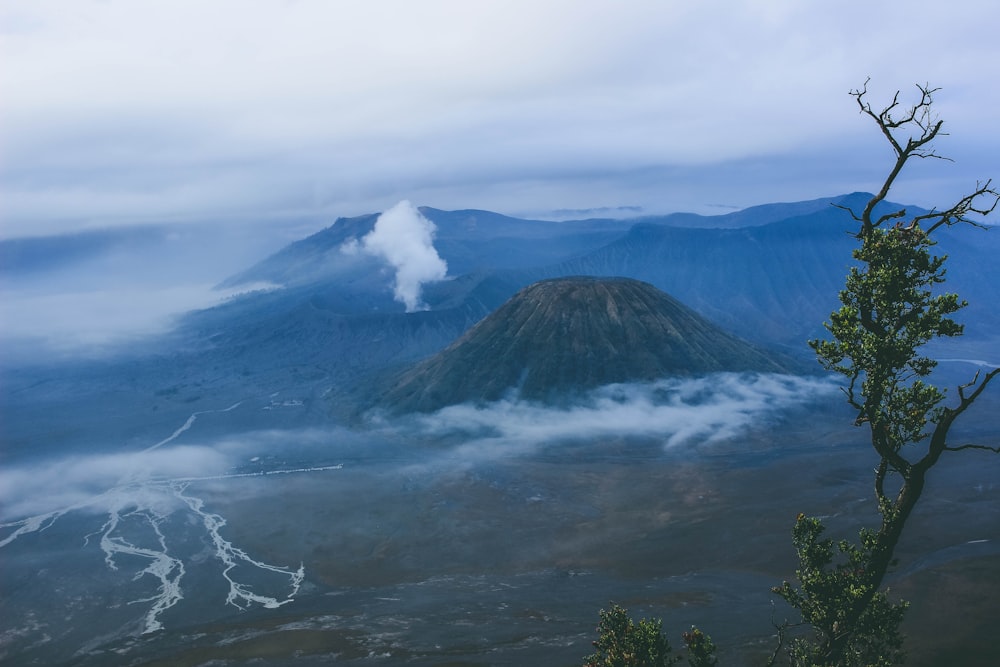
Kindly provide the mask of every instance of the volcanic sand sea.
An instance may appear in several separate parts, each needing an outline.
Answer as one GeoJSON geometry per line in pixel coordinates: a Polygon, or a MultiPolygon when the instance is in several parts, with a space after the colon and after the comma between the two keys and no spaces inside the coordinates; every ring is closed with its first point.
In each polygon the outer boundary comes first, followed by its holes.
{"type": "MultiPolygon", "coordinates": [[[[652,438],[609,438],[552,443],[516,454],[471,460],[451,458],[452,444],[436,442],[373,443],[335,469],[299,474],[190,482],[189,492],[226,519],[225,536],[260,562],[305,567],[306,582],[294,601],[276,610],[226,608],[210,580],[189,565],[188,602],[163,615],[164,630],[138,636],[125,630],[128,615],[142,614],[102,564],[99,553],[87,561],[68,537],[72,525],[56,524],[43,542],[23,541],[4,576],[5,614],[18,613],[19,627],[46,626],[24,641],[10,640],[5,661],[41,659],[49,664],[105,665],[294,664],[358,664],[573,665],[589,652],[598,610],[614,600],[638,617],[659,616],[676,646],[681,632],[696,623],[714,636],[726,665],[757,664],[771,649],[771,618],[784,619],[784,609],[772,610],[769,587],[792,575],[795,564],[788,533],[798,511],[825,516],[832,536],[853,535],[859,522],[871,520],[871,456],[860,430],[845,426],[845,410],[809,411],[801,407],[730,441],[666,449],[652,438]],[[12,608],[30,586],[38,588],[23,609],[12,608]],[[61,608],[62,623],[77,630],[66,637],[51,614],[61,608]],[[85,647],[70,639],[89,635],[85,647]],[[68,561],[74,568],[54,575],[68,561]]],[[[984,452],[969,452],[955,457],[935,475],[899,549],[900,565],[891,585],[914,604],[907,622],[912,664],[992,665],[1000,647],[994,634],[1000,563],[1000,460],[984,452]]],[[[976,430],[996,434],[996,420],[978,419],[976,430]]],[[[190,551],[199,554],[199,538],[188,536],[190,551]]]]}

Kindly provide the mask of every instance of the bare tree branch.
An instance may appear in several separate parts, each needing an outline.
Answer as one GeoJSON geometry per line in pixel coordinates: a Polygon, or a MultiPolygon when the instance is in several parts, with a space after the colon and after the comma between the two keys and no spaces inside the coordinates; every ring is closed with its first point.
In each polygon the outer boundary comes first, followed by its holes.
{"type": "Polygon", "coordinates": [[[776,645],[770,656],[765,664],[765,667],[775,667],[778,657],[784,647],[786,640],[786,636],[788,629],[803,626],[805,622],[791,623],[786,619],[780,624],[775,621],[775,607],[773,599],[771,602],[772,609],[771,614],[771,623],[776,632],[776,645]]]}
{"type": "Polygon", "coordinates": [[[843,210],[850,214],[853,219],[858,222],[862,222],[862,220],[854,211],[851,207],[840,204],[834,203],[832,205],[836,208],[843,210]]]}
{"type": "Polygon", "coordinates": [[[956,411],[963,411],[971,405],[985,389],[988,384],[998,375],[1000,375],[1000,367],[993,369],[984,376],[982,381],[977,384],[980,373],[978,370],[972,381],[962,385],[957,388],[960,399],[960,404],[956,411]],[[967,396],[965,391],[971,387],[975,387],[973,393],[967,396]]]}
{"type": "Polygon", "coordinates": [[[930,148],[926,148],[941,132],[944,123],[932,114],[933,94],[940,90],[926,85],[917,87],[920,92],[920,100],[899,117],[893,115],[899,104],[900,91],[896,92],[891,103],[877,113],[866,99],[869,77],[862,88],[849,92],[854,96],[861,111],[873,119],[896,153],[896,161],[878,193],[868,202],[861,216],[862,227],[858,238],[886,220],[881,219],[876,223],[871,220],[875,207],[886,199],[893,184],[907,161],[912,157],[927,158],[942,158],[930,148]],[[894,131],[913,124],[921,130],[917,136],[907,138],[905,144],[895,136],[894,131]]]}
{"type": "Polygon", "coordinates": [[[873,226],[877,227],[889,220],[901,218],[905,217],[907,213],[906,209],[902,209],[900,210],[882,215],[878,220],[873,223],[873,226]]]}
{"type": "Polygon", "coordinates": [[[987,228],[982,224],[969,218],[968,214],[974,214],[985,217],[994,211],[1000,202],[1000,192],[992,187],[992,178],[984,183],[977,182],[975,191],[965,196],[954,205],[945,211],[932,211],[914,218],[911,224],[918,224],[929,220],[934,221],[924,232],[929,234],[942,226],[951,226],[957,224],[967,224],[981,228],[987,228]],[[992,197],[992,203],[976,206],[976,200],[992,197]]]}

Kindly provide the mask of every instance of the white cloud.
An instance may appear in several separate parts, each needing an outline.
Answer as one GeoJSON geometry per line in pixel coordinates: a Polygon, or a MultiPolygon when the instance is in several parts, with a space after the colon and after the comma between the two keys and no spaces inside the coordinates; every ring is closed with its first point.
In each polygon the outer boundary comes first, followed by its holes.
{"type": "Polygon", "coordinates": [[[212,448],[201,446],[180,446],[152,451],[75,456],[42,463],[7,467],[0,471],[0,505],[5,519],[33,516],[76,508],[99,513],[107,511],[109,505],[117,503],[122,494],[144,498],[145,504],[164,506],[174,502],[171,494],[147,482],[195,475],[204,476],[223,472],[228,464],[226,457],[212,448]]]}
{"type": "Polygon", "coordinates": [[[996,153],[991,113],[999,93],[982,76],[982,64],[1000,59],[1000,48],[992,33],[1000,8],[984,0],[958,0],[944,10],[930,0],[826,3],[729,1],[608,3],[601,0],[487,3],[434,0],[423,2],[263,2],[159,0],[137,3],[82,0],[9,0],[0,14],[0,91],[6,92],[0,135],[4,155],[2,191],[5,236],[101,219],[304,211],[349,215],[387,208],[404,192],[419,203],[445,208],[484,207],[508,211],[635,204],[651,212],[722,202],[740,205],[834,194],[830,179],[795,167],[821,160],[856,178],[855,187],[875,187],[864,165],[888,158],[873,127],[857,116],[846,91],[873,75],[873,90],[884,94],[924,81],[943,86],[940,108],[953,136],[940,149],[958,161],[933,181],[902,192],[919,203],[986,177],[982,156],[996,153]],[[672,189],[668,169],[699,168],[697,183],[672,189]],[[719,179],[712,166],[741,163],[736,176],[719,179]],[[767,186],[740,184],[764,171],[767,186]],[[638,184],[643,169],[657,176],[638,184]]]}
{"type": "Polygon", "coordinates": [[[77,291],[67,284],[60,291],[0,290],[0,342],[7,346],[17,346],[21,354],[65,354],[77,356],[112,354],[119,350],[119,345],[167,332],[173,328],[179,316],[188,311],[215,306],[238,293],[255,289],[273,289],[271,285],[240,286],[239,290],[217,291],[209,284],[142,285],[109,283],[105,286],[77,291]]]}
{"type": "Polygon", "coordinates": [[[0,333],[3,338],[17,340],[35,340],[57,349],[75,348],[79,346],[102,345],[121,339],[161,332],[168,328],[171,317],[190,308],[205,307],[218,302],[220,296],[212,293],[210,284],[154,289],[121,287],[82,292],[67,291],[62,293],[35,295],[28,293],[4,294],[2,310],[4,323],[0,333]]]}
{"type": "Polygon", "coordinates": [[[393,288],[395,299],[406,306],[407,313],[426,308],[421,299],[422,286],[426,283],[443,280],[447,273],[447,264],[439,256],[433,244],[435,225],[425,217],[408,201],[404,200],[380,215],[371,231],[361,239],[359,246],[347,243],[342,249],[347,253],[355,252],[360,246],[366,252],[389,263],[395,270],[393,288]]]}
{"type": "Polygon", "coordinates": [[[501,400],[484,406],[462,405],[450,406],[431,414],[408,418],[393,426],[430,438],[460,437],[466,442],[447,455],[451,458],[474,460],[522,452],[562,441],[630,437],[661,439],[665,448],[689,447],[730,440],[788,409],[807,405],[836,391],[836,385],[828,379],[768,374],[719,373],[697,378],[673,378],[647,384],[622,384],[605,386],[590,393],[585,400],[570,407],[558,408],[514,400],[501,400]]]}
{"type": "Polygon", "coordinates": [[[233,471],[236,465],[266,458],[263,468],[281,470],[273,458],[306,461],[295,470],[328,470],[348,461],[379,466],[380,472],[473,465],[511,456],[526,455],[570,441],[599,442],[604,439],[638,438],[660,440],[667,449],[699,448],[712,443],[736,442],[750,431],[789,411],[828,399],[837,392],[834,380],[769,374],[718,373],[698,378],[673,378],[652,383],[611,385],[597,389],[573,407],[556,408],[527,402],[501,400],[479,408],[468,405],[451,406],[431,414],[373,421],[368,429],[352,430],[340,427],[242,432],[191,445],[151,447],[143,451],[71,455],[39,462],[13,463],[0,470],[0,518],[6,521],[34,517],[44,524],[46,515],[80,510],[99,513],[130,503],[152,508],[163,516],[178,508],[174,485],[258,473],[233,471]]]}
{"type": "MultiPolygon", "coordinates": [[[[210,440],[193,440],[195,444],[179,445],[169,441],[140,450],[81,454],[72,453],[39,461],[11,461],[0,470],[0,520],[9,521],[79,510],[101,514],[132,499],[135,505],[159,508],[164,516],[177,507],[176,489],[195,482],[200,488],[226,480],[257,476],[290,475],[304,471],[301,465],[285,465],[286,459],[320,461],[320,471],[339,468],[340,460],[329,460],[341,452],[349,452],[355,457],[371,450],[371,436],[336,427],[321,429],[273,430],[238,432],[210,440]]],[[[179,429],[189,439],[198,429],[197,420],[190,422],[191,430],[179,429]]]]}
{"type": "Polygon", "coordinates": [[[16,260],[0,272],[0,343],[8,348],[16,342],[28,351],[39,347],[46,356],[54,352],[78,353],[105,352],[122,343],[170,330],[182,313],[216,305],[244,291],[274,288],[264,284],[246,285],[230,290],[214,289],[219,282],[274,252],[277,248],[314,230],[315,222],[310,226],[290,224],[285,231],[243,220],[200,228],[182,224],[100,230],[92,234],[69,235],[50,239],[31,239],[20,252],[15,245],[6,251],[16,260]]]}

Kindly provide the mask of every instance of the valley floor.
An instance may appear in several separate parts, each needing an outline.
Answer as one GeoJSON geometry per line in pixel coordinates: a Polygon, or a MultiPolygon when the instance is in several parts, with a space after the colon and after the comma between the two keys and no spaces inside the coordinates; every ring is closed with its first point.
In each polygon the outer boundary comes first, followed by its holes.
{"type": "MultiPolygon", "coordinates": [[[[89,458],[80,452],[51,463],[57,470],[32,469],[34,489],[67,497],[17,498],[24,513],[35,511],[36,525],[4,518],[4,566],[0,580],[0,660],[6,664],[141,665],[300,665],[339,664],[574,665],[590,652],[598,611],[614,600],[639,617],[661,617],[673,641],[693,623],[713,634],[725,665],[755,664],[771,650],[772,620],[784,620],[786,611],[773,605],[769,587],[793,575],[794,561],[788,532],[798,512],[825,516],[832,535],[849,535],[871,517],[871,454],[844,411],[811,402],[758,414],[755,422],[724,437],[687,439],[665,447],[665,438],[645,435],[514,441],[476,424],[435,428],[428,419],[356,430],[339,427],[288,429],[303,402],[271,399],[203,412],[184,430],[180,421],[151,439],[143,457],[106,452],[89,458]],[[249,410],[272,414],[274,428],[236,432],[226,426],[245,422],[249,410]]],[[[1000,554],[1000,459],[971,451],[943,465],[907,533],[891,588],[914,603],[907,624],[912,665],[993,665],[1000,554]]],[[[994,405],[978,411],[971,435],[997,434],[994,405]]]]}

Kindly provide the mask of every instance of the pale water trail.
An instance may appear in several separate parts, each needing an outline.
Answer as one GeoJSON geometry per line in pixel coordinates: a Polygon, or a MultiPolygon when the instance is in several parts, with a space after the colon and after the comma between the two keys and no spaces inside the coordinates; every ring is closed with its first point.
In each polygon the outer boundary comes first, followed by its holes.
{"type": "MultiPolygon", "coordinates": [[[[162,614],[184,600],[183,580],[188,572],[182,557],[172,553],[170,535],[163,525],[181,513],[188,514],[187,524],[200,526],[214,551],[212,555],[222,568],[221,575],[229,588],[225,603],[243,610],[256,604],[273,610],[295,599],[306,573],[301,563],[294,569],[257,560],[222,536],[227,519],[206,509],[204,500],[190,493],[191,484],[200,481],[326,472],[343,468],[342,464],[187,477],[155,478],[155,470],[132,471],[113,486],[82,501],[40,514],[1,524],[0,529],[12,531],[0,541],[0,549],[28,535],[46,531],[68,513],[97,508],[106,513],[106,519],[98,530],[82,537],[82,548],[87,548],[95,536],[109,570],[119,572],[123,555],[144,560],[147,564],[133,575],[136,581],[149,577],[157,583],[150,595],[133,600],[129,604],[149,604],[141,622],[143,635],[163,629],[162,614]],[[284,591],[263,593],[247,582],[253,570],[286,580],[284,585],[269,584],[268,588],[284,591]],[[237,577],[234,571],[239,567],[245,576],[237,577]]],[[[199,415],[232,411],[240,406],[242,401],[224,409],[195,412],[167,438],[141,451],[145,453],[167,446],[193,426],[199,415]]]]}
{"type": "Polygon", "coordinates": [[[200,415],[216,413],[227,413],[239,407],[244,401],[240,401],[224,409],[214,410],[198,411],[191,414],[183,425],[174,431],[170,436],[142,451],[146,452],[153,451],[175,440],[182,434],[190,429],[200,415]]]}
{"type": "MultiPolygon", "coordinates": [[[[123,508],[135,505],[123,493],[120,501],[109,510],[109,517],[100,530],[100,546],[105,555],[105,562],[110,570],[118,571],[116,556],[120,554],[135,556],[148,560],[149,564],[135,575],[136,581],[149,574],[159,582],[157,592],[150,597],[134,600],[130,604],[152,602],[151,606],[144,618],[144,634],[162,629],[162,624],[159,620],[160,615],[183,599],[180,583],[185,573],[184,563],[179,559],[168,555],[167,539],[159,526],[167,516],[150,508],[136,509],[123,513],[123,508]],[[120,523],[134,517],[153,530],[158,548],[146,548],[135,545],[119,535],[114,535],[120,523]]],[[[89,534],[85,540],[85,546],[90,538],[89,534]]]]}

